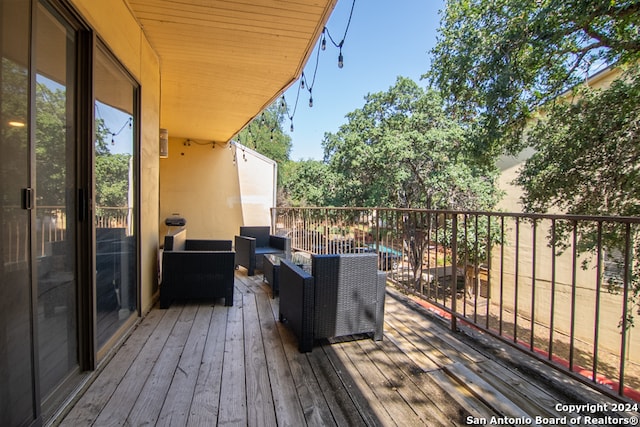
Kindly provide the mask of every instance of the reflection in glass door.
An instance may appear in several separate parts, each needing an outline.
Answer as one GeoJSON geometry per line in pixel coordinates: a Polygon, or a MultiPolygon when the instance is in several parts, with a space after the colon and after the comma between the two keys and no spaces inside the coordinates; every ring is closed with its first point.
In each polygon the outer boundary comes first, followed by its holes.
{"type": "Polygon", "coordinates": [[[102,46],[96,52],[94,76],[96,134],[94,152],[96,265],[97,342],[100,350],[137,310],[137,255],[135,212],[136,206],[136,175],[135,112],[137,87],[102,46]]]}
{"type": "Polygon", "coordinates": [[[29,97],[29,15],[30,9],[29,2],[20,2],[0,0],[0,154],[0,236],[0,420],[5,426],[27,425],[37,418],[37,400],[35,394],[35,367],[33,363],[32,307],[30,278],[32,266],[30,254],[30,212],[21,200],[30,184],[29,169],[29,134],[30,128],[28,119],[29,97]]]}
{"type": "Polygon", "coordinates": [[[76,30],[68,25],[64,19],[39,3],[36,10],[35,47],[36,85],[35,90],[35,222],[34,257],[36,261],[37,303],[37,321],[40,393],[43,403],[56,398],[55,390],[79,367],[78,358],[76,292],[77,263],[76,250],[76,187],[76,147],[75,98],[76,30]]]}

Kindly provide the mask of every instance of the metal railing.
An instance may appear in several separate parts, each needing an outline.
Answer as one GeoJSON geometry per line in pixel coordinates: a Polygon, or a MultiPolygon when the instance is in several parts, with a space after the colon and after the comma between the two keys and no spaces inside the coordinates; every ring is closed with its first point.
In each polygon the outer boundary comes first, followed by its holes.
{"type": "MultiPolygon", "coordinates": [[[[4,247],[2,260],[7,267],[26,262],[29,258],[29,234],[30,218],[17,207],[5,209],[4,217],[5,238],[2,243],[4,247]]],[[[62,206],[38,206],[35,210],[35,257],[46,256],[50,250],[49,244],[65,240],[68,231],[67,226],[66,208],[62,206]]],[[[124,228],[127,236],[133,234],[132,208],[122,207],[96,207],[95,228],[124,228]]]]}
{"type": "Polygon", "coordinates": [[[272,208],[272,220],[275,233],[291,237],[293,249],[316,253],[378,252],[380,269],[387,271],[389,280],[404,291],[418,296],[450,322],[451,328],[457,330],[459,322],[478,328],[520,349],[609,394],[640,400],[640,334],[632,325],[638,315],[638,293],[640,289],[640,217],[598,217],[487,212],[364,208],[272,208]]]}

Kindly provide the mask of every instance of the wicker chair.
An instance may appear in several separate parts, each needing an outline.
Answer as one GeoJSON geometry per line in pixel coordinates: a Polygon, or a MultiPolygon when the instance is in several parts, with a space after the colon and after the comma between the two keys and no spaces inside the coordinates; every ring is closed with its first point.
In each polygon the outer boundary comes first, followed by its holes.
{"type": "Polygon", "coordinates": [[[240,229],[240,235],[235,236],[236,267],[242,266],[248,269],[248,276],[253,276],[256,269],[263,270],[263,256],[266,254],[281,254],[285,256],[291,253],[291,248],[290,239],[280,236],[270,235],[270,226],[242,226],[240,229]]]}
{"type": "Polygon", "coordinates": [[[311,274],[287,260],[282,260],[280,270],[280,290],[279,319],[290,327],[298,339],[300,352],[308,352],[312,350],[315,341],[319,339],[361,334],[372,334],[374,340],[382,340],[383,336],[384,308],[386,273],[377,270],[377,254],[350,254],[316,255],[312,256],[311,274]]]}
{"type": "Polygon", "coordinates": [[[186,229],[182,229],[174,234],[166,236],[162,258],[162,282],[160,288],[160,308],[168,308],[173,300],[225,298],[225,306],[233,306],[235,252],[231,250],[231,240],[204,240],[186,239],[186,229]]]}

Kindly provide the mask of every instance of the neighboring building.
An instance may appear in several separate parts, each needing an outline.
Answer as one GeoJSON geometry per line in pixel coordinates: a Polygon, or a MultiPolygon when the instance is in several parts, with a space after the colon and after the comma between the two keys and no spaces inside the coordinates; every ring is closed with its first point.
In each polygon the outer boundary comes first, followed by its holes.
{"type": "MultiPolygon", "coordinates": [[[[497,206],[497,209],[506,212],[523,212],[523,207],[520,199],[524,191],[513,183],[527,159],[533,155],[534,151],[532,148],[526,148],[517,155],[513,156],[504,155],[498,160],[497,165],[501,173],[498,179],[498,188],[504,192],[504,196],[497,206]]],[[[595,89],[607,88],[615,80],[621,76],[622,72],[619,68],[608,67],[585,79],[584,84],[595,89]]],[[[571,100],[573,91],[568,91],[560,97],[571,100]]]]}
{"type": "Polygon", "coordinates": [[[235,144],[228,150],[230,140],[299,77],[337,0],[262,1],[76,0],[0,0],[0,188],[0,419],[3,426],[42,425],[61,408],[117,346],[130,328],[150,310],[157,298],[158,254],[165,218],[176,212],[186,217],[190,237],[231,239],[241,225],[269,224],[268,207],[275,202],[275,165],[245,148],[246,163],[235,144]],[[160,159],[160,128],[169,130],[169,158],[160,159]]]}
{"type": "MultiPolygon", "coordinates": [[[[504,267],[500,269],[500,255],[498,250],[493,251],[491,275],[491,295],[499,295],[501,279],[507,284],[503,287],[504,301],[511,301],[515,304],[515,283],[518,282],[518,309],[525,312],[533,303],[539,331],[543,331],[552,321],[549,310],[551,299],[555,298],[554,326],[569,335],[571,331],[571,293],[574,271],[571,245],[562,252],[559,247],[555,256],[555,275],[552,276],[553,254],[548,238],[551,227],[551,220],[537,221],[535,239],[531,223],[521,222],[519,228],[517,263],[514,246],[504,245],[504,267]],[[535,258],[535,279],[531,266],[535,258]]],[[[602,350],[609,350],[614,354],[619,352],[621,335],[618,326],[621,316],[621,296],[607,292],[607,284],[616,265],[611,259],[611,254],[604,253],[600,297],[600,346],[602,350]]],[[[575,280],[577,285],[576,304],[583,308],[592,307],[593,315],[584,317],[575,323],[573,332],[578,340],[591,341],[596,327],[595,303],[597,282],[594,278],[597,264],[595,256],[584,254],[576,259],[575,280]]],[[[521,200],[523,189],[513,183],[525,162],[535,151],[529,147],[516,156],[503,156],[498,163],[501,173],[497,183],[505,195],[497,207],[500,211],[512,213],[523,213],[521,200]]],[[[616,68],[606,68],[584,81],[594,88],[607,88],[622,72],[616,68]]],[[[640,362],[640,337],[634,327],[627,331],[627,355],[630,361],[640,362]]],[[[516,221],[508,221],[506,227],[511,237],[510,241],[515,241],[516,221]]],[[[563,95],[570,101],[571,91],[563,95]]],[[[512,309],[513,305],[506,304],[505,309],[512,309]]],[[[553,210],[549,213],[563,213],[553,210]]]]}

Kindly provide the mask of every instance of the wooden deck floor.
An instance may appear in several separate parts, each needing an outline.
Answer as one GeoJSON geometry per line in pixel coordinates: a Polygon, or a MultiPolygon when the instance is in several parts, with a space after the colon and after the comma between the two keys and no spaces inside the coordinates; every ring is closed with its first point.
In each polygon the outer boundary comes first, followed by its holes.
{"type": "MultiPolygon", "coordinates": [[[[471,330],[454,334],[437,317],[428,315],[415,304],[392,289],[386,294],[385,337],[381,343],[366,339],[348,339],[316,346],[311,353],[299,354],[295,337],[278,320],[278,299],[273,299],[260,274],[249,278],[242,269],[237,275],[234,307],[205,304],[173,304],[169,310],[154,309],[141,322],[62,421],[65,426],[115,425],[185,426],[243,425],[256,426],[377,426],[426,426],[486,424],[509,417],[531,420],[534,426],[538,415],[546,421],[567,416],[566,421],[581,414],[557,411],[556,404],[607,403],[614,402],[581,384],[563,377],[550,368],[471,330]]],[[[575,425],[588,425],[584,419],[575,425]]],[[[600,415],[619,415],[601,411],[600,415]]],[[[598,415],[583,411],[582,415],[598,415]]]]}

